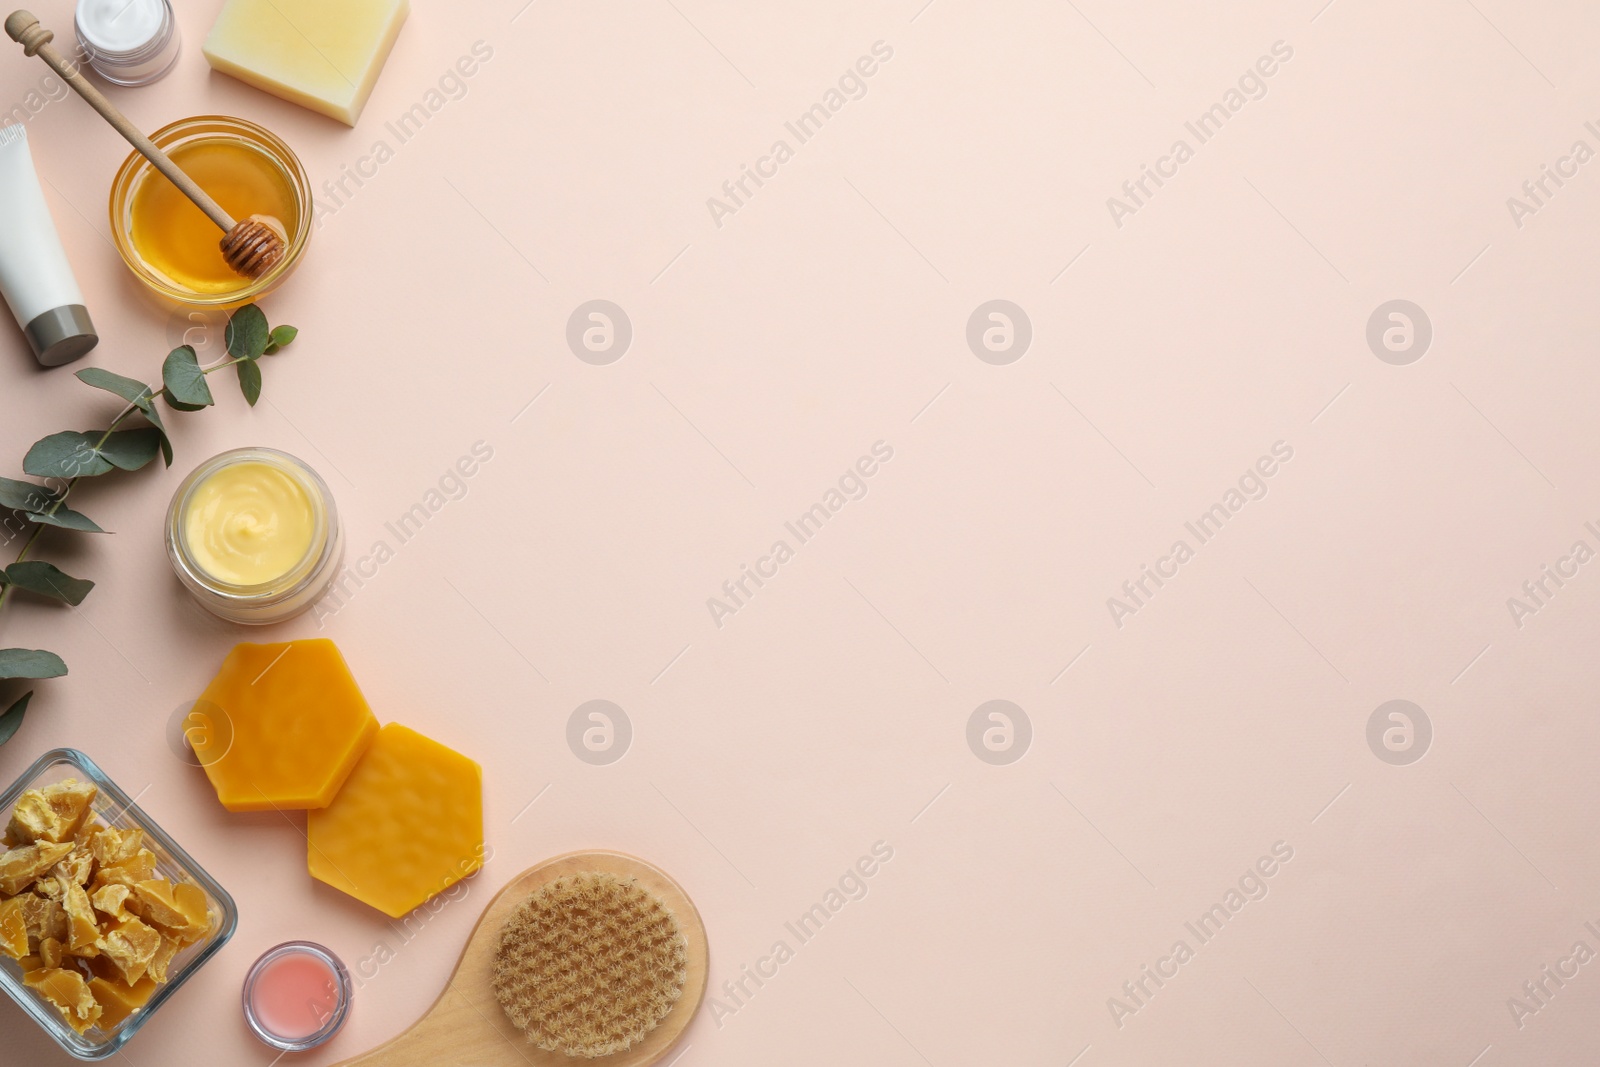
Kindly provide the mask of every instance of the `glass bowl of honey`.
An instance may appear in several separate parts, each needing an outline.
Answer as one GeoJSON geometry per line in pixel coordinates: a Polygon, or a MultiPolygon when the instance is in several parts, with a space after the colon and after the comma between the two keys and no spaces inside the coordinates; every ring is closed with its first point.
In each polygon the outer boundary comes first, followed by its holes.
{"type": "Polygon", "coordinates": [[[109,206],[111,229],[117,248],[133,274],[159,297],[177,304],[225,309],[251,302],[275,290],[296,269],[308,246],[313,222],[313,195],[308,177],[295,153],[275,134],[247,120],[223,116],[199,116],[175,121],[154,132],[150,139],[236,220],[257,214],[273,216],[281,222],[288,239],[282,262],[260,278],[248,279],[234,272],[226,263],[219,248],[223,234],[209,218],[137,152],[129,154],[112,182],[109,206]]]}

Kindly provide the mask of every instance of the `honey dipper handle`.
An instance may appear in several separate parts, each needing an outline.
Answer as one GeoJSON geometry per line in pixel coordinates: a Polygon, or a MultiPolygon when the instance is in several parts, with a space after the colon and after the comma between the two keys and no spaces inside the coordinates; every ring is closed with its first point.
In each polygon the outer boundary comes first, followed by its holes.
{"type": "Polygon", "coordinates": [[[55,38],[53,32],[42,27],[35,16],[24,10],[16,10],[5,19],[5,30],[11,38],[24,46],[25,54],[39,56],[155,167],[192,201],[226,234],[234,229],[235,221],[158,147],[136,127],[96,88],[78,70],[76,64],[62,56],[49,42],[55,38]]]}

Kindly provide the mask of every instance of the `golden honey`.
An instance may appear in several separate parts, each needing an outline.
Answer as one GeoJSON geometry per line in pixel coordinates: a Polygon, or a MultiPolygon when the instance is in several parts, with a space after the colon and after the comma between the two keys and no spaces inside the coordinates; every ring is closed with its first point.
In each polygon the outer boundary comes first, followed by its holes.
{"type": "MultiPolygon", "coordinates": [[[[144,264],[180,287],[207,295],[239,289],[245,281],[226,264],[220,249],[221,230],[165,177],[151,170],[135,188],[130,207],[130,239],[144,264]]],[[[298,228],[298,203],[293,187],[278,163],[252,144],[231,137],[185,143],[171,153],[174,162],[236,220],[258,213],[278,218],[290,234],[298,228]]]]}
{"type": "Polygon", "coordinates": [[[291,148],[269,131],[245,120],[220,116],[203,116],[175,121],[150,137],[232,217],[239,220],[255,214],[275,216],[282,225],[288,241],[283,262],[256,280],[242,277],[228,268],[219,247],[224,233],[136,151],[126,159],[113,181],[109,207],[112,237],[131,273],[167,304],[228,308],[256,300],[276,289],[296,268],[308,245],[313,222],[311,189],[303,168],[291,148]]]}

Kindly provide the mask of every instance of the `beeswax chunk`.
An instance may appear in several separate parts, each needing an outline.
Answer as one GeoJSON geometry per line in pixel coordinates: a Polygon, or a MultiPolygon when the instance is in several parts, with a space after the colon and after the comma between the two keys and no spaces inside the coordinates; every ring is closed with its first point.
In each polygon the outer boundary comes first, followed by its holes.
{"type": "Polygon", "coordinates": [[[64,910],[59,902],[48,898],[30,894],[14,898],[22,901],[22,911],[30,940],[35,942],[48,938],[63,940],[68,937],[68,921],[64,910]]]}
{"type": "Polygon", "coordinates": [[[195,752],[223,804],[230,811],[322,808],[329,804],[378,731],[377,722],[332,640],[318,639],[276,644],[237,644],[190,714],[202,714],[211,720],[209,729],[191,735],[195,752]]]}
{"type": "Polygon", "coordinates": [[[102,1010],[96,1001],[82,975],[75,971],[62,968],[45,968],[23,974],[23,983],[38,992],[61,1013],[70,1026],[78,1033],[83,1033],[99,1019],[102,1010]]]}
{"type": "Polygon", "coordinates": [[[82,886],[87,884],[94,870],[95,860],[90,850],[88,841],[80,841],[74,846],[73,851],[53,868],[51,874],[63,882],[82,886]]]}
{"type": "Polygon", "coordinates": [[[92,783],[82,783],[70,778],[40,790],[28,790],[19,797],[6,828],[6,836],[15,843],[26,844],[42,841],[57,843],[72,840],[89,812],[90,806],[98,791],[92,783]]]}
{"type": "Polygon", "coordinates": [[[61,821],[38,790],[29,790],[20,797],[6,828],[6,834],[9,840],[19,844],[31,843],[40,840],[59,839],[61,821]]]}
{"type": "Polygon", "coordinates": [[[25,889],[73,850],[71,843],[40,842],[8,850],[0,855],[0,895],[13,896],[25,889]]]}
{"type": "Polygon", "coordinates": [[[156,873],[156,857],[147,849],[140,849],[136,855],[121,862],[103,867],[94,875],[94,887],[98,889],[106,885],[117,884],[126,886],[131,890],[139,882],[154,878],[156,873]]]}
{"type": "Polygon", "coordinates": [[[474,761],[403,726],[392,723],[384,727],[331,805],[308,814],[309,868],[312,875],[397,919],[481,866],[483,847],[481,768],[474,761]]]}
{"type": "Polygon", "coordinates": [[[147,1004],[158,988],[157,982],[148,977],[140,979],[137,983],[130,985],[97,977],[88,982],[90,992],[103,1011],[97,1023],[104,1030],[110,1030],[147,1004]]]}
{"type": "Polygon", "coordinates": [[[167,968],[183,946],[180,942],[163,933],[160,946],[154,954],[148,966],[146,975],[158,983],[165,983],[168,979],[167,968]]]}
{"type": "Polygon", "coordinates": [[[267,92],[354,126],[365,104],[410,8],[406,0],[227,0],[202,49],[212,67],[267,92]]]}
{"type": "Polygon", "coordinates": [[[110,883],[94,891],[90,899],[95,910],[112,919],[122,921],[133,917],[127,907],[127,902],[133,891],[126,885],[110,883]]]}
{"type": "Polygon", "coordinates": [[[199,888],[187,883],[174,884],[160,879],[140,882],[134,889],[134,898],[130,906],[148,922],[166,934],[184,943],[198,940],[210,931],[206,897],[199,888]]]}
{"type": "Polygon", "coordinates": [[[72,955],[93,956],[97,954],[96,943],[100,936],[99,923],[86,892],[81,885],[67,883],[63,899],[63,903],[69,922],[68,950],[72,955]]]}
{"type": "Polygon", "coordinates": [[[143,831],[138,829],[125,831],[112,828],[102,828],[90,836],[89,843],[90,850],[96,862],[103,866],[122,863],[138,854],[143,844],[143,831]]]}
{"type": "Polygon", "coordinates": [[[28,955],[30,950],[27,924],[24,909],[25,904],[23,898],[13,898],[0,902],[0,952],[13,959],[19,960],[28,955]]]}
{"type": "Polygon", "coordinates": [[[117,976],[130,986],[137,983],[144,975],[162,943],[161,935],[157,930],[135,918],[116,924],[97,941],[97,948],[114,968],[117,976]]]}

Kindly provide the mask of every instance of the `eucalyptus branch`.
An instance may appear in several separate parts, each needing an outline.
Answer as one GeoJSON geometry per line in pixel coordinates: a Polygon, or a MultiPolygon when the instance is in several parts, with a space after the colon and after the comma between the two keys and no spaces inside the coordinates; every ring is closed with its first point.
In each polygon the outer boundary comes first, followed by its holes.
{"type": "MultiPolygon", "coordinates": [[[[102,431],[65,431],[45,437],[32,446],[23,460],[23,472],[51,484],[0,477],[0,507],[33,526],[11,565],[0,570],[0,611],[4,610],[16,589],[77,607],[96,583],[70,576],[52,564],[30,559],[48,527],[89,534],[106,532],[88,517],[64,505],[80,480],[116,470],[137,471],[161,455],[169,468],[174,460],[172,446],[156,402],[160,398],[174,411],[193,412],[215,403],[206,379],[213,372],[233,366],[247,404],[255,405],[263,382],[258,360],[276,353],[293,341],[299,332],[292,326],[269,327],[264,314],[252,303],[235,310],[225,330],[226,357],[202,367],[191,345],[171,350],[163,363],[161,384],[155,387],[96,367],[79,371],[76,376],[86,384],[121,397],[127,404],[102,431]],[[148,425],[125,430],[123,426],[137,415],[148,425]]],[[[0,647],[0,680],[53,678],[67,674],[67,664],[52,651],[0,647]]],[[[19,728],[33,693],[30,689],[0,713],[0,745],[6,744],[19,728]]]]}
{"type": "MultiPolygon", "coordinates": [[[[111,423],[96,443],[95,448],[103,447],[111,435],[120,425],[139,411],[139,406],[130,403],[111,423]]],[[[35,524],[34,528],[13,562],[24,562],[46,528],[46,524],[35,524]]],[[[81,477],[73,477],[68,481],[52,503],[41,514],[53,515],[62,505],[81,477]]],[[[201,373],[205,375],[245,361],[241,358],[224,358],[201,368],[201,373]]],[[[14,586],[5,581],[4,572],[0,570],[0,609],[2,609],[14,586]]],[[[151,399],[165,397],[168,391],[164,385],[151,393],[151,399]]]]}
{"type": "MultiPolygon", "coordinates": [[[[115,418],[97,443],[96,447],[102,447],[117,428],[139,408],[130,405],[115,418]]],[[[37,543],[45,529],[46,524],[35,524],[32,532],[13,562],[25,561],[31,548],[37,543]]],[[[42,514],[54,516],[74,487],[80,478],[74,477],[67,482],[56,498],[42,514]]],[[[14,585],[4,581],[3,573],[0,573],[0,608],[2,608],[14,585]]],[[[161,395],[164,389],[154,394],[161,395]]]]}

